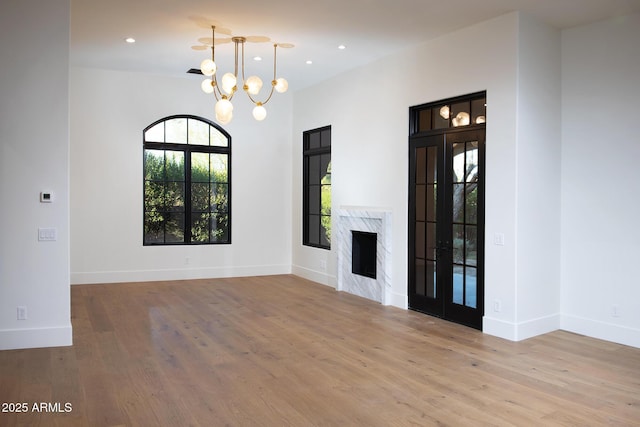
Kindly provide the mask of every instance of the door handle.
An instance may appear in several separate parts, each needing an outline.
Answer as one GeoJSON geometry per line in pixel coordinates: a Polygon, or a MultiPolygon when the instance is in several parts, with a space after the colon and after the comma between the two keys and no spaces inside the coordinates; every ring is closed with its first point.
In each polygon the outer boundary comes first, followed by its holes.
{"type": "Polygon", "coordinates": [[[450,242],[446,241],[445,242],[439,241],[438,240],[436,247],[435,247],[437,254],[442,254],[440,253],[445,252],[451,250],[451,247],[450,242]]]}

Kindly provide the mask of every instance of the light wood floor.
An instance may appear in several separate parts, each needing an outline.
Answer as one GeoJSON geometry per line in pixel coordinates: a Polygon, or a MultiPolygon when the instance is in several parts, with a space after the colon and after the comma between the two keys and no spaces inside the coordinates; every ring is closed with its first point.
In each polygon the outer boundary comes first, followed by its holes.
{"type": "Polygon", "coordinates": [[[539,426],[640,425],[640,350],[564,332],[556,332],[517,343],[487,336],[478,331],[413,312],[388,307],[289,275],[195,281],[72,286],[73,347],[6,351],[0,352],[0,402],[55,402],[71,404],[71,413],[0,413],[0,426],[26,425],[65,426],[389,426],[429,425],[472,426],[496,425],[539,426]]]}

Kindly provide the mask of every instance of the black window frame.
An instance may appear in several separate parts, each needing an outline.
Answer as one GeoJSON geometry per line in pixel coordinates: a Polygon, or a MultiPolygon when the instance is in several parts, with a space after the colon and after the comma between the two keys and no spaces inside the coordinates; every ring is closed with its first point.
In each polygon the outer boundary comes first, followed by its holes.
{"type": "Polygon", "coordinates": [[[331,154],[331,125],[329,125],[303,132],[303,245],[313,247],[330,250],[331,248],[331,238],[326,236],[322,237],[323,229],[322,224],[323,220],[331,222],[331,207],[328,215],[322,213],[322,188],[327,187],[331,188],[331,183],[327,184],[322,184],[323,177],[330,176],[331,154]],[[322,155],[326,161],[328,155],[327,167],[329,172],[323,176],[321,172],[322,166],[318,170],[319,174],[313,181],[310,176],[311,169],[310,164],[314,158],[319,158],[320,166],[322,155]],[[317,239],[313,239],[309,234],[312,227],[317,234],[317,239]],[[317,200],[311,196],[312,193],[317,196],[317,200]],[[315,192],[311,190],[318,186],[315,192]]]}
{"type": "MultiPolygon", "coordinates": [[[[154,122],[143,130],[142,170],[143,199],[142,203],[143,217],[143,231],[142,240],[144,246],[173,246],[196,245],[210,245],[231,244],[232,216],[231,208],[232,182],[232,159],[231,155],[232,139],[231,135],[216,123],[205,118],[193,115],[179,114],[165,117],[154,122]],[[176,151],[184,153],[184,181],[183,198],[184,208],[183,241],[166,241],[166,228],[163,242],[147,241],[147,213],[152,211],[147,210],[146,194],[147,181],[152,182],[155,180],[147,180],[146,173],[146,150],[176,151]],[[208,241],[192,241],[192,216],[195,212],[192,207],[191,153],[221,154],[227,156],[226,173],[227,183],[215,182],[227,186],[226,209],[220,212],[226,213],[226,229],[224,233],[224,239],[211,241],[211,234],[208,241]],[[165,126],[164,142],[146,140],[147,131],[159,124],[176,119],[186,119],[187,125],[187,143],[166,142],[167,135],[165,126]],[[223,135],[227,142],[226,146],[211,145],[189,144],[189,136],[188,127],[190,119],[204,123],[223,135]]],[[[168,213],[166,206],[162,212],[168,213]]],[[[163,181],[155,181],[167,183],[167,179],[163,181]]]]}

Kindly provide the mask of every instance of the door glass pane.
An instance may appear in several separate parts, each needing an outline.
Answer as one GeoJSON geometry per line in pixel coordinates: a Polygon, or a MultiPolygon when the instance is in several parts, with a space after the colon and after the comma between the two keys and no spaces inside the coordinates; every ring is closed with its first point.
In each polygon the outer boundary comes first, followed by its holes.
{"type": "Polygon", "coordinates": [[[466,185],[466,197],[465,220],[466,224],[477,224],[477,208],[478,210],[477,201],[477,196],[478,192],[476,184],[466,185]]]}
{"type": "Polygon", "coordinates": [[[465,304],[467,307],[476,308],[477,306],[477,268],[467,267],[465,270],[465,304]]]}
{"type": "Polygon", "coordinates": [[[465,226],[465,264],[472,266],[477,266],[477,226],[465,226]]]}
{"type": "Polygon", "coordinates": [[[426,219],[429,221],[435,221],[436,219],[437,188],[437,184],[428,184],[427,187],[426,201],[427,217],[426,219]]]}
{"type": "Polygon", "coordinates": [[[456,304],[463,304],[464,292],[464,266],[454,265],[453,268],[453,283],[452,302],[456,304]]]}
{"type": "Polygon", "coordinates": [[[426,182],[430,184],[437,184],[437,161],[438,151],[436,147],[428,147],[427,157],[426,182]]]}
{"type": "Polygon", "coordinates": [[[427,224],[427,231],[426,254],[426,258],[428,259],[437,260],[436,249],[436,222],[431,222],[427,224]]]}
{"type": "Polygon", "coordinates": [[[417,222],[415,225],[415,253],[417,258],[425,258],[425,222],[417,222]]]}
{"type": "Polygon", "coordinates": [[[465,170],[465,143],[453,143],[453,175],[452,182],[457,183],[464,182],[465,170]]]}
{"type": "Polygon", "coordinates": [[[436,261],[426,261],[426,296],[433,298],[437,298],[436,279],[436,261]]]}
{"type": "Polygon", "coordinates": [[[465,182],[477,182],[479,169],[478,168],[478,143],[479,142],[475,141],[465,143],[466,148],[465,165],[465,182]]]}
{"type": "Polygon", "coordinates": [[[453,226],[453,263],[463,264],[465,259],[464,255],[465,235],[465,226],[457,224],[453,226]]]}
{"type": "Polygon", "coordinates": [[[426,295],[426,286],[425,288],[426,280],[426,264],[424,259],[415,259],[415,293],[422,296],[426,295]]]}
{"type": "Polygon", "coordinates": [[[422,147],[416,149],[416,175],[415,179],[417,184],[422,184],[426,183],[427,168],[426,148],[422,147]]]}
{"type": "Polygon", "coordinates": [[[415,195],[416,205],[416,221],[425,221],[425,210],[427,206],[426,197],[425,191],[427,186],[423,185],[416,185],[415,195]]]}
{"type": "Polygon", "coordinates": [[[464,182],[459,184],[453,184],[452,194],[453,202],[453,223],[464,223],[465,192],[465,186],[464,182]]]}

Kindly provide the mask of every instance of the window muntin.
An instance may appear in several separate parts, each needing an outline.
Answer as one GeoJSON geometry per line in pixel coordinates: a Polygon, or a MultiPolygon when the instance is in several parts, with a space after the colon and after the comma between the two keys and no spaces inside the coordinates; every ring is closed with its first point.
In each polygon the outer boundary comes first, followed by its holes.
{"type": "Polygon", "coordinates": [[[197,244],[211,244],[230,243],[230,196],[231,192],[230,171],[230,147],[231,137],[214,123],[196,116],[172,116],[157,121],[144,130],[144,245],[197,244]]]}
{"type": "Polygon", "coordinates": [[[330,249],[331,235],[331,126],[303,132],[303,244],[309,246],[330,249]]]}

